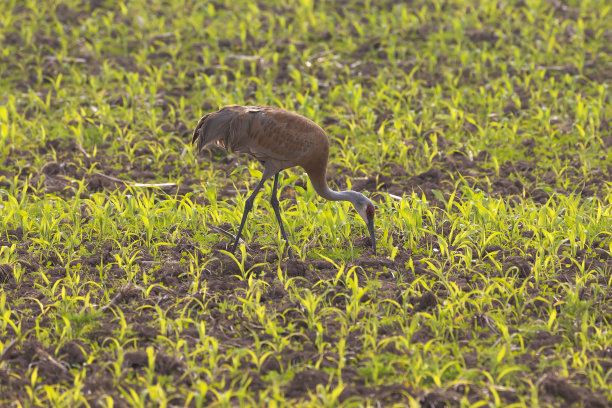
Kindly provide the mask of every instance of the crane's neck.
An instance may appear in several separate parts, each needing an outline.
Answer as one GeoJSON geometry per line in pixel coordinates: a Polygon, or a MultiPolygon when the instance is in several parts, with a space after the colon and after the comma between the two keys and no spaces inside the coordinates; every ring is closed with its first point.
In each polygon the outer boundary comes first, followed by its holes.
{"type": "Polygon", "coordinates": [[[351,191],[335,191],[329,188],[326,179],[326,175],[325,171],[312,171],[308,172],[311,182],[316,192],[323,198],[330,201],[348,201],[353,202],[355,197],[354,198],[355,192],[351,191]]]}
{"type": "Polygon", "coordinates": [[[313,186],[317,192],[322,198],[333,201],[349,201],[366,224],[369,231],[374,253],[376,253],[376,241],[374,227],[374,216],[375,208],[372,202],[362,194],[351,190],[338,192],[330,189],[326,180],[326,168],[316,167],[313,169],[311,166],[310,171],[305,167],[313,186]]]}
{"type": "Polygon", "coordinates": [[[320,196],[325,199],[331,201],[351,201],[351,197],[348,193],[348,191],[335,191],[329,188],[326,182],[325,185],[320,188],[315,187],[315,189],[320,196]]]}

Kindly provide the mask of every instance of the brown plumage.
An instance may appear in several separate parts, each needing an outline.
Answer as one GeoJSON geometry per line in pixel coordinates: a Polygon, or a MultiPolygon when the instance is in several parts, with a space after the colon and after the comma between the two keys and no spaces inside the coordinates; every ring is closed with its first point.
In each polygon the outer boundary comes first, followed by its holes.
{"type": "MultiPolygon", "coordinates": [[[[209,145],[214,144],[232,152],[247,153],[259,160],[265,166],[262,179],[246,202],[242,220],[232,249],[233,253],[236,248],[249,211],[259,190],[268,178],[275,176],[271,202],[277,218],[283,238],[288,242],[280,215],[277,196],[278,174],[282,170],[296,166],[302,167],[307,173],[317,193],[325,199],[336,201],[342,200],[351,202],[368,227],[375,253],[374,218],[375,208],[371,201],[360,193],[352,191],[337,192],[329,189],[326,180],[326,172],[329,149],[329,140],[322,128],[312,121],[296,113],[273,107],[263,106],[246,106],[230,105],[203,116],[194,130],[192,143],[197,143],[198,151],[209,145]]],[[[289,247],[289,256],[293,257],[289,247]]]]}

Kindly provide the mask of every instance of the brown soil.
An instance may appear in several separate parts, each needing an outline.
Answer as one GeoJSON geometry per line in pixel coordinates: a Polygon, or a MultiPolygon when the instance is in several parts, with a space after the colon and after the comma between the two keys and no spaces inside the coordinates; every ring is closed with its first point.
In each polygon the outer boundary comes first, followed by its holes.
{"type": "MultiPolygon", "coordinates": [[[[121,368],[128,382],[131,376],[142,375],[152,363],[155,373],[168,377],[172,384],[189,388],[191,379],[180,354],[155,348],[151,358],[146,351],[162,333],[147,306],[158,306],[170,320],[179,317],[177,302],[196,309],[206,302],[206,334],[219,340],[222,352],[230,347],[252,348],[255,342],[269,339],[265,329],[225,311],[223,302],[233,302],[244,293],[247,282],[236,277],[241,269],[218,250],[227,248],[226,238],[220,238],[199,281],[202,291],[192,294],[182,253],[187,251],[208,262],[187,230],[181,238],[155,259],[143,246],[138,264],[160,284],[146,294],[138,285],[125,286],[103,301],[100,290],[92,286],[90,296],[100,304],[93,325],[72,315],[79,339],[48,347],[33,339],[36,328],[30,319],[22,319],[21,338],[9,328],[0,339],[6,345],[0,357],[0,387],[4,398],[27,399],[28,371],[36,367],[43,384],[72,384],[71,367],[85,372],[84,395],[94,407],[100,394],[112,395],[119,406],[128,404],[119,395],[109,368],[120,356],[102,352],[99,359],[87,361],[93,347],[104,350],[112,333],[122,330],[113,312],[120,310],[127,320],[129,337],[121,368]]],[[[146,135],[137,141],[150,143],[116,148],[113,133],[99,143],[95,155],[73,140],[50,137],[43,143],[24,147],[12,146],[0,165],[0,188],[10,188],[15,174],[20,184],[29,179],[29,194],[88,198],[93,192],[125,190],[129,183],[161,183],[181,179],[180,185],[153,190],[157,194],[184,195],[194,192],[193,201],[203,203],[198,168],[212,162],[219,175],[219,197],[232,198],[235,194],[229,174],[248,159],[214,149],[204,152],[197,165],[185,163],[180,155],[195,123],[164,119],[177,98],[194,93],[190,85],[160,90],[156,97],[161,108],[162,130],[170,135],[161,158],[153,160],[161,141],[146,135]],[[127,152],[135,147],[134,158],[127,152]]],[[[344,189],[351,177],[354,190],[395,194],[423,194],[435,205],[439,205],[437,192],[447,196],[462,177],[469,186],[517,204],[524,198],[543,204],[555,193],[576,193],[586,197],[600,196],[612,178],[612,166],[592,170],[586,177],[579,171],[580,157],[568,150],[562,157],[570,187],[563,187],[545,163],[547,150],[530,137],[521,142],[526,160],[501,163],[497,172],[485,150],[471,158],[464,148],[445,140],[441,131],[437,131],[441,154],[427,170],[410,172],[403,163],[391,163],[380,171],[365,175],[332,163],[329,168],[330,185],[344,189]]],[[[295,371],[282,390],[288,398],[303,399],[320,386],[337,385],[337,355],[316,349],[317,335],[288,293],[276,280],[278,258],[255,243],[250,243],[245,267],[267,284],[259,301],[286,314],[280,325],[296,324],[301,335],[291,339],[291,345],[268,356],[259,368],[247,360],[239,362],[247,378],[225,378],[228,388],[233,381],[248,380],[252,391],[265,388],[269,375],[295,371]],[[314,370],[312,362],[320,360],[320,368],[314,370]]],[[[369,238],[357,238],[353,244],[365,253],[347,266],[359,266],[357,273],[380,284],[376,297],[406,305],[407,314],[435,313],[448,296],[447,290],[423,262],[419,250],[437,244],[424,239],[413,248],[401,248],[394,261],[370,257],[369,238]],[[435,285],[408,299],[397,285],[397,277],[410,284],[424,275],[434,278],[435,285]]],[[[0,290],[17,312],[41,315],[41,309],[57,303],[37,286],[37,272],[43,269],[52,284],[65,277],[72,265],[62,265],[56,254],[38,255],[38,249],[18,228],[0,233],[0,246],[17,244],[17,263],[25,272],[20,283],[13,279],[13,265],[0,265],[0,290]]],[[[582,385],[577,372],[566,378],[541,371],[539,360],[553,354],[562,337],[545,331],[524,337],[526,352],[516,357],[517,362],[530,368],[545,402],[553,406],[609,407],[607,399],[582,385]]],[[[358,367],[347,363],[339,374],[345,386],[339,398],[346,402],[368,399],[385,404],[406,403],[409,395],[427,407],[457,406],[464,396],[471,400],[487,396],[490,391],[477,388],[413,389],[403,384],[368,385],[358,367]]],[[[612,297],[609,291],[591,289],[608,287],[612,266],[608,241],[600,240],[579,253],[575,260],[589,268],[596,267],[608,274],[586,281],[578,297],[609,308],[601,316],[602,324],[612,324],[612,297]]],[[[114,242],[83,242],[88,254],[72,264],[82,264],[80,282],[91,281],[103,287],[125,277],[125,272],[113,264],[101,278],[98,266],[111,264],[119,251],[114,242]]],[[[502,267],[499,277],[514,275],[530,285],[533,280],[534,253],[514,251],[497,246],[473,247],[473,253],[501,263],[502,267]]],[[[379,60],[388,56],[379,39],[370,37],[348,55],[350,75],[368,86],[383,65],[379,60]]],[[[320,279],[333,279],[339,271],[328,261],[313,259],[279,262],[282,270],[299,285],[321,292],[320,279]]],[[[470,339],[498,336],[487,309],[476,315],[469,330],[449,334],[468,345],[470,339]]],[[[94,75],[103,61],[131,72],[148,73],[132,56],[103,55],[99,61],[88,55],[77,55],[94,75]]],[[[35,43],[49,51],[41,66],[44,78],[55,78],[64,68],[52,54],[60,45],[57,39],[38,31],[35,43]]],[[[62,24],[78,29],[94,9],[104,7],[104,1],[91,0],[78,12],[60,3],[57,12],[62,24]]],[[[49,94],[53,110],[59,106],[49,82],[39,84],[35,77],[38,66],[29,66],[14,88],[25,93],[40,85],[43,101],[49,94]]],[[[464,35],[472,43],[491,46],[504,38],[493,27],[467,28],[464,35]]],[[[449,281],[465,292],[482,290],[472,273],[446,269],[449,281]]],[[[241,61],[228,59],[226,68],[206,67],[190,70],[188,77],[223,73],[231,82],[234,69],[242,69],[241,61]]],[[[583,66],[584,77],[606,83],[612,72],[591,58],[583,66]]],[[[530,105],[530,92],[516,89],[522,108],[509,101],[503,108],[503,115],[518,116],[530,105]]],[[[190,351],[202,345],[196,326],[186,326],[177,334],[190,351]]],[[[406,28],[405,37],[416,45],[437,30],[430,26],[406,28]]],[[[536,318],[550,303],[535,300],[514,325],[536,318]]],[[[301,71],[326,83],[345,76],[343,65],[328,79],[313,67],[296,66],[301,71]]],[[[325,295],[333,307],[345,307],[347,289],[337,286],[325,295]]],[[[557,278],[540,284],[554,286],[561,281],[573,282],[578,266],[571,264],[560,271],[557,278]]],[[[478,369],[483,357],[467,345],[461,349],[466,367],[478,369]]],[[[363,350],[363,334],[357,329],[346,345],[347,354],[356,355],[363,350]]],[[[409,339],[411,344],[425,344],[435,338],[429,327],[420,327],[409,339]]],[[[337,321],[322,318],[325,342],[337,342],[337,321]]],[[[612,371],[612,351],[607,347],[593,357],[606,372],[612,371]]],[[[415,74],[425,88],[439,82],[438,74],[419,69],[415,74]]],[[[280,61],[275,86],[292,81],[286,67],[292,61],[280,61]]],[[[572,65],[549,68],[547,75],[555,77],[578,72],[572,65]]],[[[5,35],[5,44],[26,47],[18,29],[5,35]]],[[[605,149],[612,147],[609,123],[602,120],[601,141],[605,149]]],[[[379,340],[397,336],[400,328],[391,325],[379,327],[379,340]]],[[[241,49],[241,38],[217,40],[218,48],[241,49]]],[[[454,73],[463,84],[476,83],[471,72],[459,67],[454,73]]],[[[168,53],[152,53],[147,63],[154,67],[167,62],[168,53]]],[[[410,72],[415,66],[415,58],[407,57],[397,63],[401,71],[410,72]]],[[[554,12],[562,15],[574,13],[563,1],[555,2],[554,12]]],[[[498,391],[504,404],[518,401],[514,391],[498,391]]],[[[389,111],[377,110],[376,126],[393,119],[389,111]]],[[[287,54],[288,40],[280,39],[274,46],[281,56],[287,54]]],[[[333,34],[326,30],[311,34],[320,41],[327,41],[333,34]]],[[[383,352],[397,354],[407,352],[391,342],[383,352]]],[[[174,46],[173,35],[149,39],[174,46]]],[[[120,94],[108,99],[112,106],[126,103],[120,94]]],[[[337,125],[338,119],[328,115],[321,123],[325,126],[337,125]]],[[[23,113],[31,119],[40,113],[24,107],[23,113]]],[[[199,111],[213,110],[209,102],[203,101],[199,111]]],[[[392,233],[396,244],[403,241],[400,231],[392,233]]],[[[255,48],[262,45],[248,37],[247,46],[255,48]]],[[[260,62],[255,63],[256,74],[267,68],[260,62]]],[[[22,65],[10,62],[13,71],[22,72],[22,65]]],[[[439,233],[449,238],[449,228],[441,227],[439,233]]],[[[17,6],[14,14],[29,12],[17,6]]],[[[225,224],[222,228],[233,232],[234,226],[225,224]]],[[[524,231],[524,238],[531,238],[532,231],[524,231]]],[[[286,189],[283,198],[294,198],[286,189]]],[[[322,86],[321,98],[329,91],[322,86]]],[[[500,75],[491,69],[490,78],[500,75]]],[[[176,400],[173,405],[184,405],[184,401],[176,400]]],[[[343,4],[337,10],[343,16],[343,4]]],[[[52,324],[43,317],[42,324],[52,324]]],[[[294,44],[299,51],[304,45],[294,44]]]]}
{"type": "MultiPolygon", "coordinates": [[[[113,294],[113,298],[100,308],[101,315],[95,328],[83,334],[88,343],[102,346],[107,340],[108,334],[120,328],[111,310],[119,308],[126,317],[133,339],[123,358],[123,370],[137,373],[153,364],[155,373],[171,377],[176,382],[187,381],[182,357],[155,350],[151,363],[145,350],[161,333],[145,311],[139,310],[139,306],[155,304],[165,310],[168,318],[178,317],[174,304],[180,300],[196,308],[205,297],[207,303],[207,334],[235,346],[247,347],[254,342],[253,332],[257,332],[260,340],[267,338],[263,328],[253,325],[239,316],[229,315],[220,308],[222,302],[232,302],[246,287],[246,281],[237,277],[240,273],[237,265],[223,254],[214,253],[215,260],[209,262],[201,283],[207,293],[190,293],[185,265],[177,260],[158,265],[146,255],[139,262],[142,269],[154,271],[155,281],[163,284],[166,289],[157,287],[146,296],[137,286],[128,286],[113,294]]],[[[267,264],[252,272],[268,284],[262,294],[261,301],[285,313],[286,325],[290,320],[305,334],[292,340],[291,346],[269,356],[259,368],[245,361],[252,389],[264,388],[267,375],[322,359],[320,370],[308,368],[297,372],[283,389],[288,398],[302,398],[321,385],[337,384],[337,377],[331,377],[325,367],[335,368],[337,356],[318,352],[316,346],[316,332],[308,329],[306,317],[298,312],[288,293],[275,279],[277,261],[273,255],[267,264]]],[[[24,375],[29,368],[36,366],[45,385],[71,382],[70,367],[87,367],[87,387],[95,393],[112,391],[111,374],[102,367],[118,358],[110,354],[88,364],[86,355],[92,350],[82,342],[70,341],[58,346],[47,347],[27,337],[3,354],[2,360],[14,375],[0,371],[0,384],[8,388],[17,397],[21,396],[24,375]]],[[[355,368],[349,365],[341,372],[345,387],[341,395],[342,400],[373,398],[387,403],[402,402],[409,395],[428,406],[453,406],[466,394],[453,389],[428,391],[410,389],[399,384],[374,387],[366,384],[355,368]]],[[[380,281],[377,298],[402,302],[403,296],[397,285],[397,274],[409,283],[420,275],[430,273],[419,260],[419,255],[404,248],[394,261],[366,256],[354,259],[348,266],[359,265],[358,273],[380,281]],[[407,270],[406,264],[412,258],[415,271],[407,270]]],[[[607,406],[605,398],[571,381],[550,376],[541,384],[541,392],[555,402],[559,397],[569,405],[576,403],[591,407],[607,406]]],[[[333,279],[338,271],[330,262],[320,260],[282,262],[281,267],[289,277],[298,276],[297,284],[309,286],[322,279],[333,279]]],[[[521,280],[532,279],[532,255],[518,256],[498,247],[490,246],[483,251],[484,255],[496,258],[503,266],[502,274],[518,274],[521,280]]],[[[561,337],[545,332],[538,332],[524,340],[529,352],[523,355],[523,363],[538,372],[538,358],[529,354],[552,356],[561,337]]],[[[112,243],[106,242],[91,248],[92,255],[82,258],[82,279],[100,282],[97,266],[112,261],[117,250],[112,243]]],[[[44,305],[51,303],[47,297],[35,289],[33,268],[18,286],[10,277],[3,285],[8,301],[35,297],[44,305]]],[[[447,295],[442,285],[424,293],[420,296],[406,299],[409,313],[434,312],[447,295]]],[[[495,334],[495,327],[484,311],[473,321],[473,330],[480,339],[495,334]]],[[[605,252],[599,257],[597,247],[578,255],[587,263],[597,262],[612,271],[612,258],[605,252]]],[[[465,291],[478,290],[469,274],[451,272],[448,277],[465,291]]],[[[268,258],[270,253],[252,243],[246,262],[247,268],[268,258]]],[[[338,285],[326,295],[333,307],[344,307],[346,289],[338,285]]],[[[338,329],[334,318],[324,319],[324,341],[334,343],[338,329]]],[[[435,337],[427,326],[413,333],[409,342],[425,344],[435,337]]],[[[199,335],[195,327],[187,327],[180,334],[189,348],[199,344],[199,335]]],[[[349,352],[363,350],[363,340],[357,328],[355,334],[346,346],[349,352]]],[[[585,290],[580,297],[602,303],[610,300],[601,298],[602,292],[585,290]]],[[[47,275],[52,283],[66,275],[65,267],[53,267],[47,275]]],[[[465,353],[466,366],[477,366],[479,356],[467,347],[465,353]]],[[[168,248],[167,258],[180,260],[183,247],[168,248]]],[[[379,336],[397,336],[397,328],[391,326],[379,328],[379,336]]],[[[597,356],[600,365],[612,367],[612,353],[597,356]]],[[[24,252],[20,262],[30,268],[40,265],[24,252]]],[[[112,267],[105,276],[118,278],[125,273],[112,267]]],[[[523,318],[528,319],[538,315],[538,302],[523,318]]],[[[499,394],[508,404],[516,399],[513,393],[499,394]]],[[[454,333],[457,338],[471,339],[472,333],[454,333]]],[[[24,305],[34,310],[41,310],[32,302],[26,300],[24,305]]],[[[392,344],[387,347],[387,352],[402,353],[392,344]]],[[[481,391],[473,389],[471,398],[482,397],[481,391]]],[[[30,329],[31,324],[25,319],[23,331],[30,329]]],[[[572,278],[572,268],[566,271],[567,280],[572,278]]],[[[10,231],[8,235],[15,238],[20,231],[10,231]]]]}

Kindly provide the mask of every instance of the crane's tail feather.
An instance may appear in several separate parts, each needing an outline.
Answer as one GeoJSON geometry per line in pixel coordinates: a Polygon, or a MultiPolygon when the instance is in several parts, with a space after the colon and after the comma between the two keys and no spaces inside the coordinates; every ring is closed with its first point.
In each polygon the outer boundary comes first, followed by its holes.
{"type": "Polygon", "coordinates": [[[241,145],[245,141],[242,135],[248,134],[248,123],[240,119],[239,113],[231,109],[222,109],[216,112],[210,113],[203,116],[198,123],[193,133],[192,144],[197,142],[198,152],[208,145],[214,144],[230,151],[236,151],[240,149],[241,145]]]}
{"type": "Polygon", "coordinates": [[[215,144],[225,148],[229,130],[229,121],[227,115],[220,115],[221,111],[205,114],[199,121],[193,133],[192,144],[197,142],[198,153],[208,145],[215,144]]]}
{"type": "Polygon", "coordinates": [[[197,124],[196,128],[194,130],[192,139],[191,143],[194,144],[197,140],[198,142],[198,151],[200,151],[202,146],[199,140],[202,136],[202,134],[201,130],[206,120],[210,115],[210,113],[205,115],[201,118],[197,124]]]}

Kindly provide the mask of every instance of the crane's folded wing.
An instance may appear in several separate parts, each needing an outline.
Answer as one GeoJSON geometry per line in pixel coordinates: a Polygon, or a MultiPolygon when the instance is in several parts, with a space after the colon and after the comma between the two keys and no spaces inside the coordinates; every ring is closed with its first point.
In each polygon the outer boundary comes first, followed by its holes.
{"type": "Polygon", "coordinates": [[[198,141],[198,151],[211,144],[215,144],[231,152],[246,152],[262,162],[274,161],[280,169],[293,166],[303,156],[310,152],[314,145],[311,134],[312,129],[310,121],[298,115],[280,109],[262,106],[239,106],[233,105],[224,107],[218,111],[206,115],[199,121],[194,133],[193,142],[198,141]]]}

